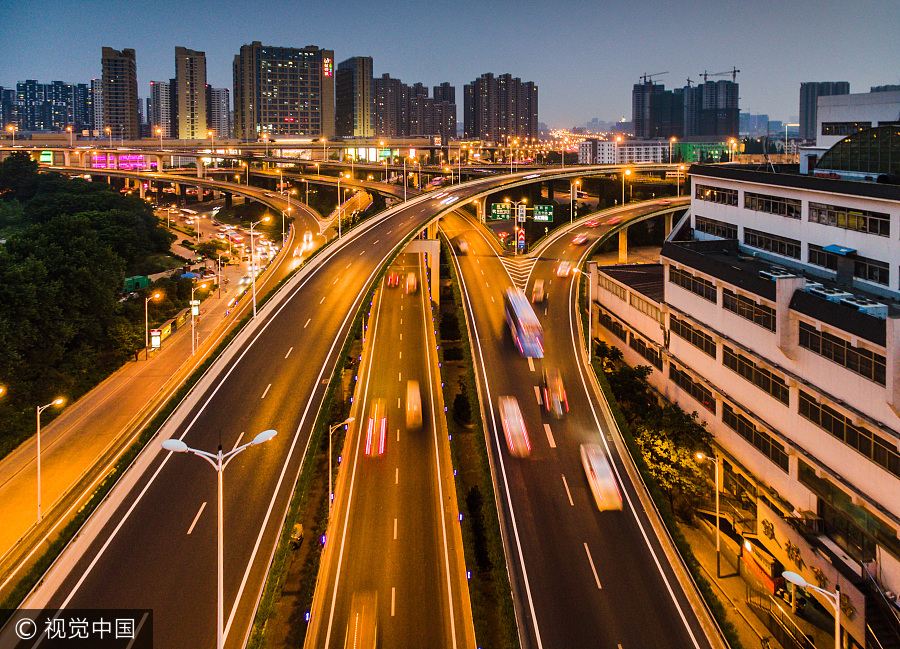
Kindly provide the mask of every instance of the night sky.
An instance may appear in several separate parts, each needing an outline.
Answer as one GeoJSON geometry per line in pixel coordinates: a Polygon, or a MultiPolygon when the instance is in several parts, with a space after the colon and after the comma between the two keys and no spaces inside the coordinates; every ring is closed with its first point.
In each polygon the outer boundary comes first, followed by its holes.
{"type": "Polygon", "coordinates": [[[375,76],[387,73],[410,85],[419,81],[430,87],[446,80],[457,87],[458,119],[462,120],[462,86],[483,73],[510,73],[539,86],[539,120],[553,126],[572,127],[596,117],[602,120],[631,119],[631,87],[643,73],[670,72],[658,78],[668,89],[684,86],[689,76],[695,83],[703,71],[718,72],[737,66],[741,111],[769,114],[770,119],[797,119],[800,81],[849,81],[851,93],[868,92],[871,85],[900,84],[900,10],[894,2],[879,0],[802,2],[797,0],[745,2],[700,0],[647,2],[496,0],[487,1],[297,2],[278,0],[259,4],[232,0],[206,2],[7,0],[0,3],[0,85],[7,87],[26,79],[85,83],[100,75],[101,46],[136,49],[140,97],[149,96],[149,81],[173,78],[175,45],[206,52],[208,82],[215,87],[232,87],[232,62],[241,45],[257,40],[266,45],[298,47],[313,45],[334,50],[337,63],[352,56],[373,56],[375,76]]]}

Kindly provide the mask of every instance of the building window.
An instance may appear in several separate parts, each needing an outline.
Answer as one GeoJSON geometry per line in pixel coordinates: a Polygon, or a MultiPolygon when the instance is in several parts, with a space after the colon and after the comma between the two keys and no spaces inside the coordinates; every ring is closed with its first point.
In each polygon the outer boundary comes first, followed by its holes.
{"type": "Polygon", "coordinates": [[[748,246],[780,255],[796,259],[800,259],[800,253],[801,249],[800,242],[796,240],[746,228],[744,228],[744,244],[748,246]]]}
{"type": "Polygon", "coordinates": [[[627,332],[623,325],[615,318],[603,310],[600,310],[598,317],[600,324],[613,333],[617,337],[627,343],[627,332]]]}
{"type": "Polygon", "coordinates": [[[662,371],[662,361],[661,356],[658,350],[647,343],[641,338],[633,334],[630,337],[629,346],[635,351],[659,370],[662,371]]]}
{"type": "Polygon", "coordinates": [[[663,321],[660,309],[654,304],[634,293],[631,293],[630,298],[630,305],[634,308],[658,322],[662,323],[663,321]]]}
{"type": "Polygon", "coordinates": [[[612,279],[599,273],[598,278],[598,283],[600,287],[612,293],[622,301],[626,301],[626,289],[622,286],[616,283],[612,279]]]}
{"type": "Polygon", "coordinates": [[[783,378],[763,367],[757,365],[750,359],[726,345],[723,345],[723,364],[730,369],[786,405],[789,403],[789,390],[783,378]]]}
{"type": "Polygon", "coordinates": [[[823,247],[813,244],[809,244],[808,249],[809,254],[808,259],[808,263],[834,271],[837,271],[837,256],[836,254],[825,251],[823,247]]]}
{"type": "Polygon", "coordinates": [[[774,332],[776,328],[775,321],[775,309],[764,304],[758,303],[754,300],[746,296],[737,294],[727,288],[723,290],[723,308],[733,312],[742,317],[770,331],[774,332]]]}
{"type": "Polygon", "coordinates": [[[745,192],[744,197],[745,198],[744,205],[746,209],[779,215],[789,218],[797,219],[801,219],[801,201],[799,200],[769,195],[745,192]]]}
{"type": "Polygon", "coordinates": [[[881,213],[838,206],[815,203],[810,202],[808,221],[812,222],[886,237],[890,237],[890,214],[881,213]]]}
{"type": "Polygon", "coordinates": [[[685,371],[672,362],[669,369],[669,379],[690,395],[708,410],[714,414],[716,413],[716,403],[711,391],[695,380],[685,371]]]}
{"type": "Polygon", "coordinates": [[[669,268],[669,281],[698,295],[714,303],[717,303],[717,293],[715,285],[711,282],[701,277],[695,276],[689,272],[670,265],[669,268]]]}
{"type": "Polygon", "coordinates": [[[884,355],[859,347],[855,347],[847,341],[832,334],[822,331],[818,331],[813,325],[800,321],[799,326],[799,345],[840,365],[884,387],[886,379],[886,361],[884,355]]]}
{"type": "Polygon", "coordinates": [[[737,226],[729,223],[705,217],[695,216],[695,230],[714,236],[725,239],[737,239],[738,231],[737,226]]]}
{"type": "Polygon", "coordinates": [[[691,326],[688,322],[680,320],[673,314],[670,314],[669,320],[670,324],[670,330],[713,358],[716,358],[717,345],[711,336],[691,326]]]}
{"type": "Polygon", "coordinates": [[[879,261],[856,256],[854,259],[854,276],[859,279],[885,285],[889,285],[889,264],[879,261]]]}
{"type": "Polygon", "coordinates": [[[728,189],[702,185],[696,185],[695,198],[706,201],[733,206],[738,206],[738,191],[733,189],[728,189]]]}
{"type": "Polygon", "coordinates": [[[871,122],[823,122],[821,132],[822,136],[844,136],[849,135],[871,128],[871,122]]]}
{"type": "Polygon", "coordinates": [[[778,442],[766,432],[758,430],[748,418],[735,412],[727,401],[723,406],[722,421],[756,448],[786,473],[788,472],[788,456],[783,445],[778,442]]]}

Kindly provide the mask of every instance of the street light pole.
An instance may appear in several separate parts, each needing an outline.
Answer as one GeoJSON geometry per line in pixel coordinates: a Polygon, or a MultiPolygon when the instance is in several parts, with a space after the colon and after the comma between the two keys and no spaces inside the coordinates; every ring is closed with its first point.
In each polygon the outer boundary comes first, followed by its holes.
{"type": "Polygon", "coordinates": [[[328,467],[329,483],[329,506],[328,504],[329,518],[331,513],[333,501],[332,476],[333,471],[332,468],[332,434],[341,426],[352,422],[356,419],[353,417],[349,417],[341,422],[330,427],[329,432],[329,460],[328,467]]]}
{"type": "Polygon", "coordinates": [[[625,180],[626,176],[631,175],[631,169],[626,169],[622,174],[622,201],[623,207],[625,204],[625,180]]]}
{"type": "Polygon", "coordinates": [[[217,471],[217,645],[217,649],[223,649],[224,645],[224,563],[223,540],[223,475],[225,467],[234,457],[251,446],[259,445],[273,438],[278,433],[273,428],[260,433],[250,442],[238,447],[227,453],[223,453],[221,444],[215,454],[191,448],[185,443],[178,439],[168,439],[162,442],[162,447],[171,452],[185,452],[196,455],[207,461],[217,471]]]}
{"type": "Polygon", "coordinates": [[[680,165],[676,173],[677,195],[679,198],[680,196],[680,183],[681,173],[684,169],[684,165],[680,165]]]}
{"type": "Polygon", "coordinates": [[[257,271],[255,261],[255,241],[253,228],[260,223],[269,221],[270,217],[267,216],[257,222],[251,222],[250,230],[251,246],[251,267],[252,289],[253,315],[253,319],[256,319],[257,313],[256,286],[256,277],[257,271]]]}
{"type": "Polygon", "coordinates": [[[808,583],[800,574],[789,571],[785,571],[781,574],[787,581],[800,587],[816,591],[826,597],[831,605],[835,607],[835,649],[842,649],[841,637],[842,635],[841,628],[841,595],[839,583],[835,585],[835,591],[831,592],[808,583]]]}
{"type": "Polygon", "coordinates": [[[161,296],[160,292],[146,298],[145,299],[145,360],[149,360],[149,301],[160,298],[161,296]]]}
{"type": "Polygon", "coordinates": [[[37,521],[42,520],[41,490],[41,428],[40,417],[42,412],[47,408],[54,405],[60,405],[65,401],[61,398],[57,398],[49,404],[36,407],[37,419],[37,472],[37,521]]]}
{"type": "MultiPolygon", "coordinates": [[[[195,318],[194,291],[198,288],[205,288],[207,284],[203,283],[198,287],[192,285],[191,292],[191,321],[192,343],[192,350],[191,354],[194,355],[195,351],[196,338],[195,331],[195,318]]],[[[199,305],[197,305],[197,310],[199,314],[199,305]]]]}
{"type": "Polygon", "coordinates": [[[720,526],[720,508],[719,483],[720,457],[717,452],[712,458],[701,453],[697,453],[697,459],[701,460],[705,459],[713,461],[715,466],[715,491],[716,513],[716,574],[717,578],[721,578],[720,563],[720,549],[721,545],[720,526]]]}
{"type": "Polygon", "coordinates": [[[580,186],[580,181],[574,181],[574,183],[570,183],[570,224],[574,219],[574,212],[575,200],[577,192],[577,187],[580,186]]]}

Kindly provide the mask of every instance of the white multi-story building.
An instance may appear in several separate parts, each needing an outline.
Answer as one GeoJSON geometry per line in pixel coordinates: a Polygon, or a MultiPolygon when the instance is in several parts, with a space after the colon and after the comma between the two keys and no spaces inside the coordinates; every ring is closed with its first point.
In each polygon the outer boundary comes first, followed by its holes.
{"type": "Polygon", "coordinates": [[[673,236],[664,244],[659,265],[600,268],[595,296],[596,332],[623,351],[626,363],[654,366],[649,381],[657,391],[689,412],[696,411],[714,436],[725,499],[751,558],[743,559],[774,589],[782,569],[800,573],[809,582],[831,591],[838,583],[846,600],[841,610],[846,646],[866,646],[866,592],[878,584],[883,591],[900,592],[900,308],[900,250],[895,242],[900,232],[900,186],[694,165],[691,170],[693,189],[689,236],[673,236]]]}
{"type": "Polygon", "coordinates": [[[151,133],[151,137],[160,137],[169,138],[173,137],[173,133],[171,115],[171,87],[169,82],[159,81],[151,81],[151,103],[152,111],[149,117],[151,133]]]}
{"type": "Polygon", "coordinates": [[[579,164],[621,164],[644,163],[662,163],[669,160],[670,142],[666,140],[600,140],[591,138],[583,141],[579,145],[579,164]]]}

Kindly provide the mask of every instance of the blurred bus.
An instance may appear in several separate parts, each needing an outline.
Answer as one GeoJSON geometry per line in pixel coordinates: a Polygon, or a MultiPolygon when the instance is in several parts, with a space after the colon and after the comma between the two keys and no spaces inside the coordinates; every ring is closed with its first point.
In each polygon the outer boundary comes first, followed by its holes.
{"type": "Polygon", "coordinates": [[[406,414],[406,425],[408,430],[418,430],[422,425],[422,409],[420,389],[418,381],[412,380],[408,380],[407,385],[406,414]]]}
{"type": "Polygon", "coordinates": [[[598,509],[602,511],[609,510],[622,510],[623,502],[610,465],[602,446],[595,443],[587,443],[581,445],[580,449],[583,466],[598,509]]]}
{"type": "Polygon", "coordinates": [[[515,288],[508,288],[504,294],[504,305],[507,322],[513,339],[519,352],[526,358],[543,358],[543,335],[541,325],[531,305],[524,292],[515,288]]]}
{"type": "Polygon", "coordinates": [[[517,400],[511,396],[500,396],[498,402],[504,434],[511,454],[517,457],[527,457],[530,453],[530,443],[526,427],[517,400]]]}
{"type": "Polygon", "coordinates": [[[350,613],[344,649],[375,649],[377,641],[377,593],[373,591],[356,591],[352,596],[350,613]]]}

